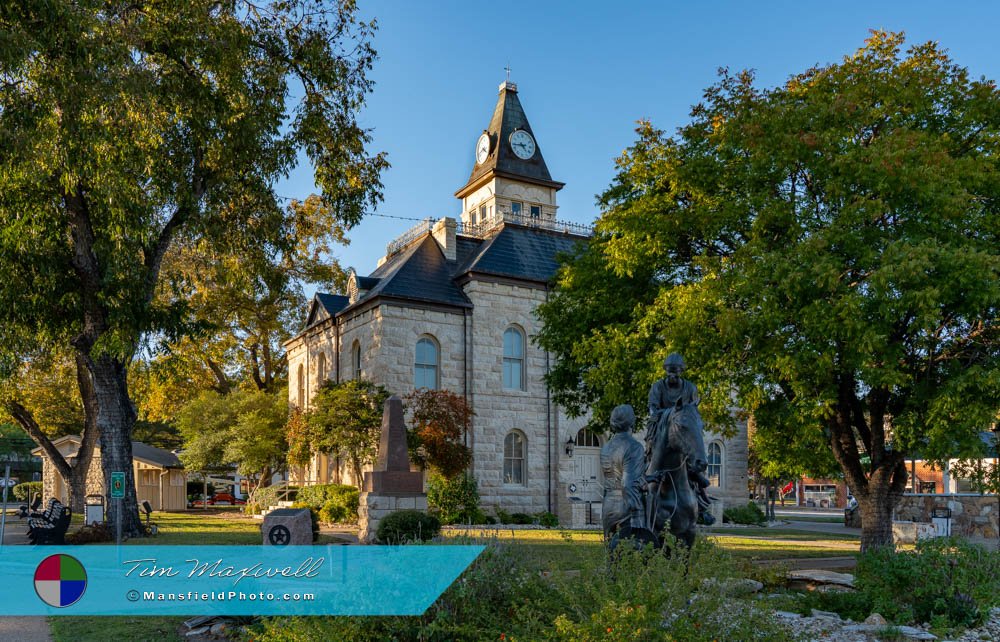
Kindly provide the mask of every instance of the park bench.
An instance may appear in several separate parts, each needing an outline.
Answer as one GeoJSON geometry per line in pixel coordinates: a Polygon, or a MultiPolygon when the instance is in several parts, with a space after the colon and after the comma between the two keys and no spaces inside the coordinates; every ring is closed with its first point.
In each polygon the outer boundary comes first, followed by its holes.
{"type": "Polygon", "coordinates": [[[19,506],[19,519],[25,519],[36,514],[42,503],[41,494],[36,494],[31,504],[24,504],[19,506]]]}
{"type": "Polygon", "coordinates": [[[32,513],[28,520],[28,538],[33,544],[58,543],[65,543],[64,538],[70,524],[71,516],[71,509],[54,498],[49,501],[47,509],[41,513],[32,513]]]}

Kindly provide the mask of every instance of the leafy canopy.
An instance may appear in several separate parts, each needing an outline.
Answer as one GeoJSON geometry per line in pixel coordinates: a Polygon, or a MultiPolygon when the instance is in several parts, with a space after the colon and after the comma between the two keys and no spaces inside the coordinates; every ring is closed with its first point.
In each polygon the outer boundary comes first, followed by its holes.
{"type": "Polygon", "coordinates": [[[782,434],[799,443],[827,443],[862,503],[871,495],[882,503],[905,484],[904,454],[916,449],[946,457],[970,445],[997,415],[1000,392],[1000,255],[1000,96],[993,80],[974,80],[934,43],[917,44],[903,52],[903,34],[874,32],[865,47],[836,64],[809,69],[774,89],[757,88],[750,72],[722,74],[674,137],[641,122],[637,141],[618,159],[616,179],[598,200],[604,210],[591,243],[559,272],[557,294],[540,309],[545,326],[538,341],[559,357],[549,381],[558,400],[578,411],[590,404],[601,422],[618,402],[644,406],[642,397],[669,351],[682,352],[703,395],[702,413],[718,426],[728,423],[733,402],[750,412],[766,411],[791,428],[782,434]]]}
{"type": "Polygon", "coordinates": [[[328,381],[322,385],[311,402],[311,406],[306,416],[311,451],[342,456],[351,464],[356,480],[361,483],[363,466],[375,463],[380,439],[384,404],[389,395],[384,387],[365,380],[350,380],[339,384],[328,381]]]}

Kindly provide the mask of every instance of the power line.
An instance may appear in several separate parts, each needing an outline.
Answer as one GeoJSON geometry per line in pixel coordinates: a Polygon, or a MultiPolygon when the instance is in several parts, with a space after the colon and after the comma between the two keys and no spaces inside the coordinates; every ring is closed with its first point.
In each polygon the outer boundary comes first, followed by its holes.
{"type": "MultiPolygon", "coordinates": [[[[365,217],[376,217],[400,220],[413,221],[420,222],[428,219],[428,217],[419,218],[376,213],[365,214],[365,217]]],[[[300,201],[303,200],[299,198],[276,195],[274,196],[280,200],[287,201],[296,200],[300,201]]]]}

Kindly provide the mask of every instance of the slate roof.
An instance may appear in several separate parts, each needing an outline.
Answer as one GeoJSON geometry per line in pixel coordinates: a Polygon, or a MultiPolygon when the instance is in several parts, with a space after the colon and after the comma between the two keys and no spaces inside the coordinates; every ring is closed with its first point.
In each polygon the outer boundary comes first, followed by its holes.
{"type": "Polygon", "coordinates": [[[377,268],[369,278],[377,278],[377,284],[362,297],[355,305],[379,296],[389,297],[449,305],[471,309],[472,303],[454,281],[456,262],[446,260],[444,254],[432,235],[428,233],[423,239],[415,242],[377,268]]]}
{"type": "MultiPolygon", "coordinates": [[[[508,278],[538,284],[550,282],[558,267],[558,256],[563,253],[570,253],[583,238],[561,232],[504,223],[494,235],[486,239],[456,235],[456,261],[446,261],[443,251],[430,233],[416,240],[375,269],[368,277],[359,277],[359,286],[372,285],[353,305],[346,305],[332,314],[340,315],[379,297],[450,306],[457,308],[471,308],[472,304],[459,284],[478,275],[508,278]]],[[[346,297],[318,293],[318,299],[338,306],[346,297]]]]}
{"type": "Polygon", "coordinates": [[[523,179],[560,189],[565,184],[553,180],[542,155],[541,148],[532,130],[519,100],[515,86],[506,82],[501,88],[491,121],[486,132],[491,138],[491,152],[482,164],[476,162],[466,186],[455,193],[459,197],[488,174],[493,173],[523,179]],[[509,145],[509,137],[517,129],[527,130],[535,139],[536,147],[534,155],[526,161],[517,157],[509,145]]]}
{"type": "Polygon", "coordinates": [[[570,253],[581,240],[580,236],[571,236],[558,232],[528,228],[517,225],[505,224],[499,233],[486,241],[473,253],[459,271],[459,274],[480,273],[544,283],[552,279],[558,267],[558,254],[570,253]]]}

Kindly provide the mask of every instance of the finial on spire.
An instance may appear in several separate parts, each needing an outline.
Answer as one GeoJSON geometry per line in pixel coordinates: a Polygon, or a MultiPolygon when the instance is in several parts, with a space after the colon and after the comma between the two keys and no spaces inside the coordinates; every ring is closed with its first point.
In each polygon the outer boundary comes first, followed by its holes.
{"type": "Polygon", "coordinates": [[[504,68],[506,74],[506,78],[505,82],[501,83],[499,87],[499,91],[510,90],[516,92],[517,90],[517,84],[510,81],[510,75],[511,69],[508,61],[508,63],[504,68]]]}

